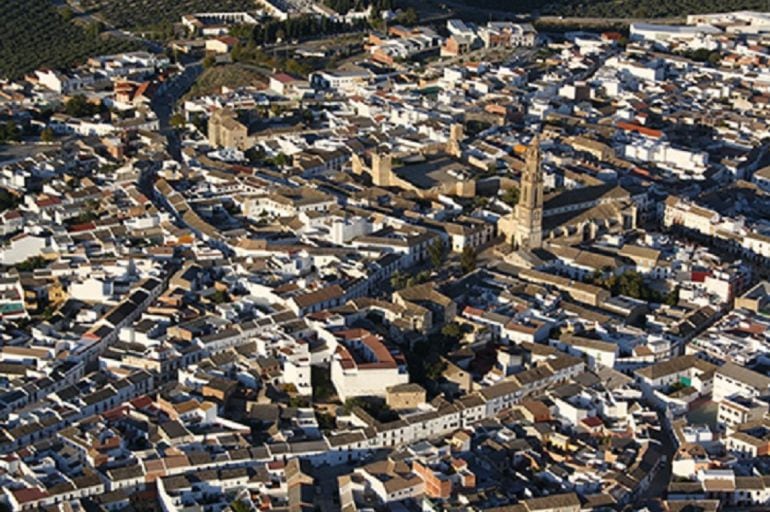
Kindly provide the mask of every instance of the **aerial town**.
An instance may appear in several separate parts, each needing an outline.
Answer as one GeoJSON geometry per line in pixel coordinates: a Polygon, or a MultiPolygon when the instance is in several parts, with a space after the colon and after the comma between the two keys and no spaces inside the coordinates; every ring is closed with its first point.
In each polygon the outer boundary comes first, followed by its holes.
{"type": "MultiPolygon", "coordinates": [[[[745,10],[683,15],[675,21],[636,20],[620,28],[544,24],[533,16],[432,17],[384,2],[260,0],[250,10],[185,11],[168,24],[164,36],[100,23],[92,36],[122,51],[89,55],[62,66],[36,65],[0,79],[0,510],[61,512],[462,511],[521,512],[701,512],[770,510],[770,13],[745,10]]],[[[90,32],[93,1],[81,0],[61,20],[74,30],[90,32]]]]}

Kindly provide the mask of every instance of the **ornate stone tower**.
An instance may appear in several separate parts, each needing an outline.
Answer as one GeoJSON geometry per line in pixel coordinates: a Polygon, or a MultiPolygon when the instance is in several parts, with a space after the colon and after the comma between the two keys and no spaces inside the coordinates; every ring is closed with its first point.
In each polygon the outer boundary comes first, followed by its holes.
{"type": "Polygon", "coordinates": [[[517,248],[526,249],[540,248],[542,244],[543,192],[543,179],[541,167],[540,144],[539,136],[535,136],[525,154],[525,166],[521,181],[519,201],[514,210],[515,227],[513,238],[517,248]]]}

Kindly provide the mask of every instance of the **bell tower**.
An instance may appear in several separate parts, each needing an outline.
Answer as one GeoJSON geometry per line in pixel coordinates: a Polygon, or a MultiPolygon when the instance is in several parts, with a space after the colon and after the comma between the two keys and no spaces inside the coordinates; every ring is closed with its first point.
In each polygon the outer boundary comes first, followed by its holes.
{"type": "Polygon", "coordinates": [[[516,226],[513,238],[517,247],[523,249],[533,249],[542,247],[543,190],[543,177],[541,167],[540,139],[537,135],[532,141],[525,154],[525,167],[522,175],[519,200],[513,212],[516,226]]]}

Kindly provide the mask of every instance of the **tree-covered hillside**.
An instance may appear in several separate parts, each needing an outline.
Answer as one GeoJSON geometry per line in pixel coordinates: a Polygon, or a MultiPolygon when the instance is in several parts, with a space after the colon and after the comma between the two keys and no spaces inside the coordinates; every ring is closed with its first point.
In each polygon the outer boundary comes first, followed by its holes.
{"type": "Polygon", "coordinates": [[[623,18],[627,17],[636,18],[667,17],[681,16],[686,14],[720,12],[738,10],[767,10],[767,0],[604,0],[465,0],[466,4],[488,9],[503,10],[520,13],[527,13],[538,11],[543,14],[568,16],[572,17],[623,18]]]}
{"type": "Polygon", "coordinates": [[[117,27],[130,29],[154,27],[163,24],[179,22],[182,15],[200,12],[253,11],[258,8],[256,0],[80,0],[80,6],[88,12],[99,16],[109,23],[117,27]]]}
{"type": "Polygon", "coordinates": [[[90,56],[117,52],[137,48],[136,44],[129,41],[100,35],[98,26],[81,26],[71,19],[71,11],[53,6],[50,0],[2,0],[0,4],[0,76],[15,78],[40,67],[63,67],[81,62],[90,56]]]}

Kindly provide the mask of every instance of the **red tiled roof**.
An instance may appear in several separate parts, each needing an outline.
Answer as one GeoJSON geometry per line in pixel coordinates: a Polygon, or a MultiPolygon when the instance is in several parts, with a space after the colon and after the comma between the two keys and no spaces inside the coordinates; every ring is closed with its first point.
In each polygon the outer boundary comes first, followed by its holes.
{"type": "Polygon", "coordinates": [[[706,278],[710,275],[710,271],[692,271],[691,274],[691,280],[694,282],[704,282],[706,278]]]}
{"type": "Polygon", "coordinates": [[[42,499],[48,496],[48,494],[37,487],[27,488],[13,490],[11,491],[16,501],[20,504],[28,503],[34,501],[42,499]]]}
{"type": "Polygon", "coordinates": [[[45,207],[57,205],[61,203],[60,199],[53,197],[49,197],[51,198],[46,198],[36,201],[36,205],[40,207],[45,207]]]}
{"type": "Polygon", "coordinates": [[[484,312],[483,310],[469,306],[467,306],[463,309],[463,313],[470,316],[481,316],[484,312]]]}
{"type": "Polygon", "coordinates": [[[272,76],[272,78],[282,83],[286,84],[298,81],[297,79],[286,73],[278,73],[272,76]]]}
{"type": "Polygon", "coordinates": [[[153,400],[149,397],[145,395],[133,399],[129,402],[134,408],[140,409],[148,407],[153,404],[153,400]]]}
{"type": "Polygon", "coordinates": [[[233,46],[238,43],[238,39],[232,36],[228,36],[225,35],[217,37],[218,40],[230,46],[233,46]]]}
{"type": "Polygon", "coordinates": [[[622,121],[617,123],[617,127],[622,130],[636,132],[642,135],[653,138],[660,138],[663,136],[663,132],[659,130],[648,128],[634,123],[624,122],[622,121]]]}
{"type": "Polygon", "coordinates": [[[95,223],[91,222],[86,222],[88,223],[83,223],[72,225],[69,230],[71,232],[76,232],[89,231],[95,229],[96,227],[95,223]]]}

